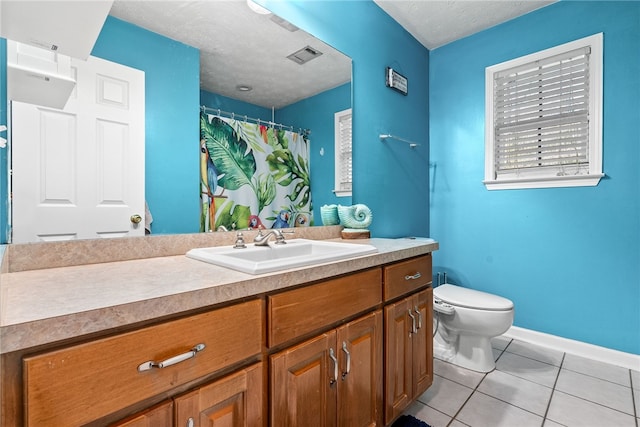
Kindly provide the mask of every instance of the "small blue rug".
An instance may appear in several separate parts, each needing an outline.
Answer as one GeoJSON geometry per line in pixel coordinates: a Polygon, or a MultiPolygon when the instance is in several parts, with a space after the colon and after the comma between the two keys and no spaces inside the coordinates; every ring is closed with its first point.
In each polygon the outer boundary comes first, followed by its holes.
{"type": "Polygon", "coordinates": [[[406,415],[401,415],[392,425],[392,427],[430,427],[428,424],[412,416],[406,415]]]}

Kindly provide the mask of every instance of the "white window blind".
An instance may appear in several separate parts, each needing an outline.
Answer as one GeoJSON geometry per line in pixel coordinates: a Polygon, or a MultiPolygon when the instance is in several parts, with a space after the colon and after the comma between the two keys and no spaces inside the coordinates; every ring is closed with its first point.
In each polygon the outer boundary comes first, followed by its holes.
{"type": "Polygon", "coordinates": [[[343,196],[350,195],[352,188],[352,113],[350,109],[335,113],[335,191],[336,195],[343,196]]]}
{"type": "MultiPolygon", "coordinates": [[[[492,150],[486,154],[491,174],[485,177],[485,183],[493,181],[545,181],[561,180],[565,177],[573,178],[593,174],[601,176],[601,161],[595,145],[599,138],[599,113],[595,106],[600,103],[599,86],[592,73],[599,74],[599,68],[592,66],[594,50],[589,42],[577,45],[573,43],[556,48],[506,66],[489,67],[487,78],[492,90],[486,94],[492,97],[492,110],[486,112],[491,121],[487,120],[487,126],[491,126],[489,134],[492,142],[486,146],[492,150]]],[[[529,187],[558,185],[528,185],[529,187]]],[[[596,185],[583,183],[574,185],[596,185]]]]}

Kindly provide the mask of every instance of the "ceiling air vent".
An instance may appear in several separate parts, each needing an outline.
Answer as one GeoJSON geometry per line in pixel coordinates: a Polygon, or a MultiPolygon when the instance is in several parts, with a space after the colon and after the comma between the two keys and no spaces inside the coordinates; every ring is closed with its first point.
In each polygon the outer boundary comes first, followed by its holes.
{"type": "Polygon", "coordinates": [[[309,46],[307,46],[298,51],[286,57],[301,65],[308,62],[313,59],[322,55],[323,53],[309,46]]]}

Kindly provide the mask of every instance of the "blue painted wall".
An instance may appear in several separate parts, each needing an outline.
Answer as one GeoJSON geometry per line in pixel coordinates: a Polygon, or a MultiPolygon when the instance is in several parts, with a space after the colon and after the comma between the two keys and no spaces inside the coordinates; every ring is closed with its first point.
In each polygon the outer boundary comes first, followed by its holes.
{"type": "Polygon", "coordinates": [[[367,204],[373,211],[373,222],[370,228],[373,237],[429,236],[428,166],[429,160],[428,103],[428,51],[372,1],[348,1],[260,0],[259,2],[277,14],[326,42],[352,58],[353,63],[353,167],[354,173],[353,202],[367,204]],[[409,95],[405,96],[386,87],[384,77],[387,65],[394,68],[409,79],[409,95]],[[390,133],[420,143],[419,147],[412,149],[406,144],[390,141],[384,143],[378,138],[381,133],[390,133]]]}
{"type": "Polygon", "coordinates": [[[145,171],[146,198],[154,219],[152,229],[154,234],[179,233],[190,233],[199,231],[199,117],[199,50],[109,16],[93,49],[92,55],[145,71],[146,120],[145,171]]]}
{"type": "Polygon", "coordinates": [[[506,296],[514,301],[516,309],[514,325],[640,355],[640,132],[638,126],[640,107],[640,2],[584,2],[562,1],[483,32],[434,50],[430,53],[430,130],[432,171],[431,194],[431,236],[440,241],[440,250],[434,254],[434,271],[447,271],[452,282],[506,296]],[[597,187],[488,191],[482,183],[484,175],[484,67],[600,32],[604,32],[604,55],[603,166],[607,176],[597,187]]]}
{"type": "MultiPolygon", "coordinates": [[[[219,109],[223,111],[235,113],[239,115],[245,115],[252,118],[270,121],[272,117],[272,113],[270,108],[261,107],[218,94],[202,90],[200,92],[200,104],[213,109],[219,109]]],[[[238,119],[242,119],[241,117],[237,117],[238,119]]]]}
{"type": "Polygon", "coordinates": [[[278,122],[298,127],[311,129],[310,140],[310,164],[314,225],[322,225],[320,210],[321,205],[335,204],[352,205],[352,196],[337,197],[333,191],[335,186],[335,131],[334,116],[336,112],[351,108],[351,84],[348,83],[280,109],[276,111],[275,116],[278,122]]]}

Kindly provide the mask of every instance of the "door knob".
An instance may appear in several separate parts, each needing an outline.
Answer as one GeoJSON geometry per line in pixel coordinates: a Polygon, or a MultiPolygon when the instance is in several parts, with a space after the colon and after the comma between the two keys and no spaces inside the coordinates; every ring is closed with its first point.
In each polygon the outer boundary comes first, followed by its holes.
{"type": "Polygon", "coordinates": [[[132,223],[137,224],[141,222],[142,221],[142,217],[139,215],[137,214],[135,214],[131,216],[130,219],[132,223]]]}

